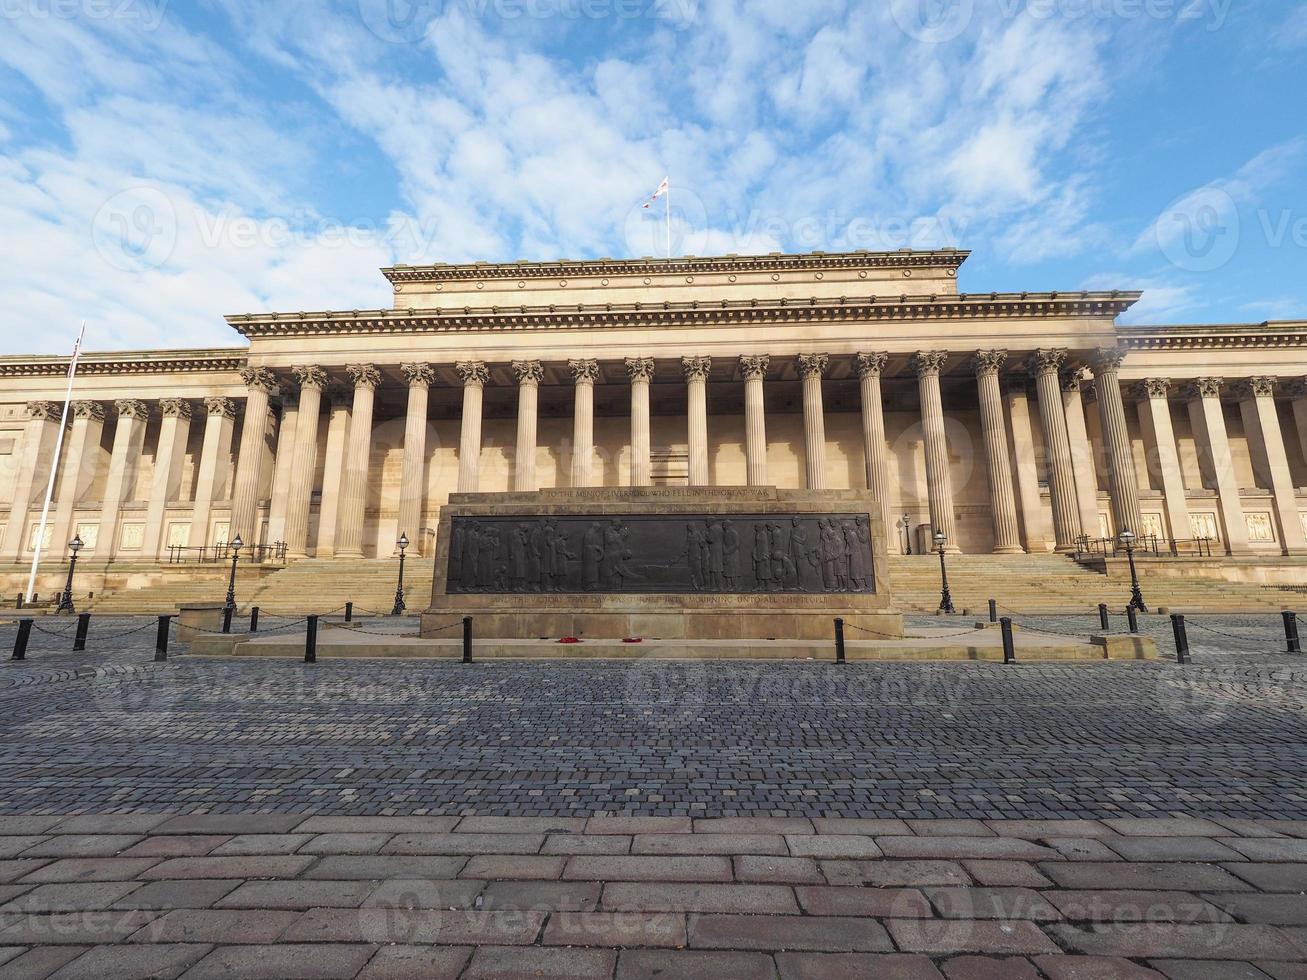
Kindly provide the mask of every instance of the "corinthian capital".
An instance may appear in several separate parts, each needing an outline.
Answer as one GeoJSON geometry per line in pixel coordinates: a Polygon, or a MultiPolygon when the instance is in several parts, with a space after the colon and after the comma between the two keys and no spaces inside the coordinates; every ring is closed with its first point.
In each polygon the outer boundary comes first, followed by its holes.
{"type": "Polygon", "coordinates": [[[861,352],[856,354],[855,362],[859,378],[872,377],[881,377],[888,360],[888,352],[861,352]]]}
{"type": "Polygon", "coordinates": [[[543,364],[536,360],[520,360],[512,362],[512,370],[515,378],[519,384],[533,384],[538,386],[543,381],[543,364]]]}
{"type": "Polygon", "coordinates": [[[813,353],[811,354],[798,354],[797,359],[797,364],[800,377],[806,380],[811,377],[815,377],[819,379],[823,376],[828,365],[829,355],[821,353],[813,353]]]}
{"type": "Polygon", "coordinates": [[[568,361],[568,366],[576,384],[597,382],[599,375],[599,366],[597,360],[589,359],[573,359],[568,361]]]}
{"type": "Polygon", "coordinates": [[[162,417],[167,418],[177,418],[183,420],[190,420],[192,416],[192,408],[190,403],[184,399],[176,398],[160,399],[159,404],[162,417]]]}
{"type": "Polygon", "coordinates": [[[237,412],[236,402],[230,398],[219,396],[209,396],[204,399],[207,416],[219,416],[229,419],[235,419],[237,412]]]}
{"type": "Polygon", "coordinates": [[[434,383],[435,377],[434,370],[431,364],[423,362],[401,364],[401,369],[410,387],[429,387],[434,383]]]}
{"type": "Polygon", "coordinates": [[[706,356],[684,356],[681,361],[684,374],[687,380],[696,379],[706,380],[709,376],[711,369],[711,358],[706,356]]]}
{"type": "Polygon", "coordinates": [[[327,385],[327,374],[323,368],[313,365],[292,367],[292,374],[301,389],[316,389],[320,391],[327,385]]]}
{"type": "Polygon", "coordinates": [[[1039,349],[1032,354],[1029,363],[1030,372],[1038,376],[1053,374],[1059,371],[1067,356],[1067,349],[1039,349]]]}
{"type": "Polygon", "coordinates": [[[1253,394],[1258,397],[1273,397],[1278,378],[1271,376],[1251,377],[1248,382],[1253,394]]]}
{"type": "Polygon", "coordinates": [[[631,357],[625,359],[625,366],[629,377],[632,382],[639,380],[646,381],[651,381],[654,373],[654,362],[652,358],[631,357]]]}
{"type": "Polygon", "coordinates": [[[93,401],[75,401],[70,405],[74,419],[86,419],[96,421],[103,421],[106,414],[103,404],[93,401]]]}
{"type": "Polygon", "coordinates": [[[145,401],[137,399],[121,399],[114,402],[119,419],[147,420],[149,416],[149,406],[145,401]]]}
{"type": "Polygon", "coordinates": [[[464,386],[477,386],[482,387],[489,382],[488,368],[483,361],[464,361],[456,363],[455,368],[464,386]]]}
{"type": "Polygon", "coordinates": [[[764,378],[769,366],[770,359],[768,355],[742,355],[739,360],[740,370],[746,379],[760,379],[764,378]]]}
{"type": "Polygon", "coordinates": [[[919,377],[937,376],[947,361],[950,353],[946,351],[918,351],[912,359],[912,364],[919,377]]]}
{"type": "Polygon", "coordinates": [[[262,390],[270,394],[276,391],[278,386],[276,379],[271,370],[263,367],[247,367],[240,370],[240,376],[244,384],[249,388],[262,390]]]}
{"type": "Polygon", "coordinates": [[[52,401],[36,400],[27,402],[25,412],[28,418],[33,419],[52,420],[58,418],[61,413],[60,407],[52,401]]]}
{"type": "Polygon", "coordinates": [[[978,350],[975,355],[975,367],[978,378],[990,375],[996,375],[1008,358],[1008,352],[1004,350],[978,350]]]}
{"type": "Polygon", "coordinates": [[[1090,365],[1096,376],[1100,376],[1117,372],[1122,364],[1126,351],[1120,348],[1101,348],[1094,351],[1090,359],[1090,365]]]}
{"type": "Polygon", "coordinates": [[[351,364],[346,366],[346,372],[354,384],[355,388],[377,388],[380,383],[380,373],[374,364],[351,364]]]}
{"type": "Polygon", "coordinates": [[[1059,381],[1062,389],[1067,392],[1080,392],[1082,389],[1083,373],[1083,369],[1079,368],[1073,368],[1073,369],[1060,372],[1059,377],[1059,381]]]}
{"type": "Polygon", "coordinates": [[[1184,389],[1186,397],[1193,398],[1219,398],[1224,382],[1222,378],[1209,377],[1196,379],[1184,389]]]}
{"type": "Polygon", "coordinates": [[[1170,379],[1158,378],[1149,378],[1141,381],[1136,387],[1136,396],[1145,399],[1167,399],[1170,388],[1170,379]]]}

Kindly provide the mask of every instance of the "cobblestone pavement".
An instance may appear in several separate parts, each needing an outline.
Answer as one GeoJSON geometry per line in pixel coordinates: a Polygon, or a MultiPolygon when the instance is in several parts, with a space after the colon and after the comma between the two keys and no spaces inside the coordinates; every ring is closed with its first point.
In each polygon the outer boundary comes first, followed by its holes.
{"type": "Polygon", "coordinates": [[[426,978],[433,980],[544,977],[611,980],[885,978],[903,980],[1116,980],[1217,978],[1291,980],[1307,969],[1307,822],[1191,818],[1018,821],[638,817],[550,818],[127,814],[0,817],[0,974],[7,978],[426,978]]]}
{"type": "MultiPolygon", "coordinates": [[[[1102,817],[1174,814],[1307,819],[1307,660],[1285,654],[1279,617],[1191,619],[1194,665],[1170,662],[1073,664],[734,662],[457,662],[229,660],[175,656],[163,664],[152,663],[154,627],[150,620],[96,620],[87,653],[70,653],[71,633],[36,632],[25,662],[0,664],[0,813],[137,812],[255,812],[357,814],[804,816],[1003,818],[1102,817]]],[[[1023,627],[1087,633],[1095,619],[1021,618],[1023,627]]],[[[1144,622],[1170,654],[1169,620],[1150,616],[1144,622]]],[[[367,629],[414,630],[411,621],[367,621],[367,629]]],[[[0,626],[0,651],[12,648],[15,626],[0,626]]],[[[72,622],[38,620],[40,630],[69,630],[72,622]]],[[[293,621],[264,619],[270,629],[293,621]]]]}

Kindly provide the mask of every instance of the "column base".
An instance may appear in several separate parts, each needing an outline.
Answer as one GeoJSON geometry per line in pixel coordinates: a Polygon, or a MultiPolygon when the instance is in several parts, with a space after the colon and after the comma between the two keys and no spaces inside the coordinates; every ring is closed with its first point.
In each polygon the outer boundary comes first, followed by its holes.
{"type": "Polygon", "coordinates": [[[1006,547],[994,548],[992,553],[996,555],[1021,555],[1026,554],[1025,549],[1019,546],[1006,547]]]}

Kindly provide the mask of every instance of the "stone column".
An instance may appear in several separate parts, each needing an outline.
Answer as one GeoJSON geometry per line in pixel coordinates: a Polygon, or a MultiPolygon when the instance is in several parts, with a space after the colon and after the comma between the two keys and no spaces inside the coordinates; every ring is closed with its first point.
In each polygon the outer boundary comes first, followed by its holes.
{"type": "Polygon", "coordinates": [[[891,533],[894,522],[890,509],[889,461],[884,422],[881,378],[889,356],[885,352],[857,353],[856,362],[860,383],[860,389],[866,485],[872,496],[877,500],[885,528],[886,537],[893,549],[902,551],[901,536],[891,533]]]}
{"type": "MultiPolygon", "coordinates": [[[[203,547],[209,543],[209,528],[212,506],[225,486],[229,466],[236,408],[233,399],[217,396],[205,398],[206,422],[196,482],[189,540],[190,547],[203,547]]],[[[233,528],[229,530],[228,540],[234,540],[238,533],[233,528]]],[[[246,540],[242,534],[242,539],[247,545],[255,542],[246,540]]]]}
{"type": "Polygon", "coordinates": [[[1292,400],[1292,408],[1298,433],[1303,458],[1307,461],[1307,378],[1292,382],[1288,387],[1288,392],[1292,400]]]}
{"type": "MultiPolygon", "coordinates": [[[[242,380],[248,387],[232,503],[231,538],[239,535],[249,544],[255,544],[261,530],[258,519],[258,504],[261,485],[270,396],[278,387],[274,374],[264,367],[245,368],[241,372],[242,380]]],[[[280,429],[278,439],[280,453],[283,436],[280,429]]]]}
{"type": "Polygon", "coordinates": [[[539,387],[543,379],[543,364],[539,361],[512,361],[512,371],[518,383],[519,396],[514,475],[514,490],[520,492],[533,492],[539,489],[536,472],[536,459],[538,447],[538,409],[539,387]]]}
{"type": "Polygon", "coordinates": [[[1036,379],[1037,395],[1049,466],[1049,483],[1054,525],[1055,546],[1058,551],[1069,552],[1075,549],[1077,538],[1083,533],[1081,522],[1065,412],[1061,396],[1058,371],[1066,357],[1066,350],[1039,350],[1032,356],[1030,368],[1036,379]]]}
{"type": "Polygon", "coordinates": [[[464,385],[459,457],[458,492],[476,492],[479,488],[479,472],[482,437],[482,421],[484,388],[489,379],[487,366],[482,361],[466,361],[456,363],[456,369],[464,385]]]}
{"type": "Polygon", "coordinates": [[[631,485],[639,487],[651,485],[650,385],[654,370],[654,361],[650,358],[626,358],[625,363],[631,385],[631,485]]]}
{"type": "Polygon", "coordinates": [[[1028,553],[1046,553],[1052,549],[1051,531],[1039,487],[1028,391],[1023,379],[1009,384],[1004,392],[1006,411],[1011,430],[1010,455],[1013,465],[1023,538],[1028,553]]]}
{"type": "Polygon", "coordinates": [[[828,354],[800,354],[797,359],[798,369],[802,382],[805,439],[805,453],[807,488],[811,490],[826,489],[826,449],[823,402],[822,397],[822,378],[828,365],[828,354]]]}
{"type": "Polygon", "coordinates": [[[1060,375],[1064,413],[1066,418],[1082,533],[1092,534],[1099,524],[1098,499],[1098,483],[1094,454],[1086,420],[1080,369],[1064,372],[1060,375]]]}
{"type": "Polygon", "coordinates": [[[575,382],[575,400],[572,467],[571,472],[571,485],[577,488],[590,487],[592,478],[593,444],[593,406],[594,386],[598,377],[598,364],[596,360],[575,359],[568,362],[575,382]]]}
{"type": "Polygon", "coordinates": [[[1296,492],[1290,471],[1275,399],[1276,377],[1256,377],[1238,385],[1241,412],[1250,453],[1256,468],[1261,471],[1262,479],[1271,487],[1282,549],[1285,555],[1307,555],[1307,541],[1297,503],[1296,492]]]}
{"type": "MultiPolygon", "coordinates": [[[[74,401],[71,406],[73,421],[65,446],[63,466],[57,487],[52,542],[60,546],[74,536],[73,520],[75,507],[86,486],[94,476],[93,467],[100,449],[105,411],[102,404],[92,401],[74,401]],[[86,472],[88,462],[92,462],[92,473],[86,472]]],[[[183,434],[181,452],[185,452],[185,438],[183,434]]],[[[160,464],[156,453],[156,473],[160,464]]],[[[161,433],[161,454],[164,447],[161,433]]]]}
{"type": "Polygon", "coordinates": [[[27,421],[21,447],[21,454],[15,476],[13,497],[0,554],[5,560],[18,560],[24,556],[26,543],[26,530],[29,510],[32,504],[44,491],[44,484],[39,483],[43,476],[47,481],[62,412],[61,406],[49,401],[29,401],[26,406],[27,421]]]}
{"type": "Polygon", "coordinates": [[[704,356],[688,356],[682,358],[682,366],[687,382],[687,431],[688,453],[688,485],[693,486],[709,486],[709,468],[706,385],[711,369],[711,358],[704,356]]]}
{"type": "Polygon", "coordinates": [[[1138,480],[1120,387],[1119,371],[1125,352],[1117,348],[1098,349],[1093,356],[1091,366],[1095,376],[1095,387],[1102,425],[1108,466],[1109,486],[1116,533],[1128,528],[1136,534],[1141,534],[1142,521],[1140,512],[1138,480]]]}
{"type": "Polygon", "coordinates": [[[1182,470],[1175,440],[1168,395],[1170,382],[1166,379],[1153,378],[1142,381],[1135,390],[1140,400],[1140,414],[1141,428],[1152,469],[1160,479],[1166,505],[1168,525],[1171,538],[1177,540],[1191,539],[1193,534],[1182,470]]]}
{"type": "Polygon", "coordinates": [[[1200,378],[1185,390],[1194,435],[1205,470],[1217,488],[1219,508],[1224,529],[1226,551],[1230,554],[1244,554],[1249,552],[1247,528],[1238,485],[1234,472],[1220,396],[1223,380],[1219,378],[1200,378]]]}
{"type": "MultiPolygon", "coordinates": [[[[167,542],[164,535],[167,505],[178,498],[190,431],[192,412],[190,402],[177,398],[160,399],[159,406],[162,417],[154,461],[154,466],[142,547],[142,556],[162,558],[167,556],[167,542]]],[[[77,479],[70,467],[65,473],[65,478],[77,479]]],[[[71,517],[72,501],[68,510],[71,517]]]]}
{"type": "Polygon", "coordinates": [[[920,351],[913,357],[913,366],[918,374],[929,504],[932,532],[943,532],[946,538],[945,551],[960,552],[957,540],[954,510],[954,502],[940,384],[940,373],[948,358],[948,351],[920,351]]]}
{"type": "Polygon", "coordinates": [[[295,436],[298,425],[299,391],[289,391],[282,394],[276,441],[276,447],[270,492],[268,543],[286,544],[286,522],[289,499],[290,474],[294,458],[295,436]]]}
{"type": "Polygon", "coordinates": [[[400,366],[408,383],[408,397],[404,441],[400,500],[398,516],[399,534],[409,536],[414,551],[423,556],[427,553],[426,538],[422,531],[425,497],[429,390],[435,379],[434,369],[427,363],[407,363],[400,366]]]}
{"type": "Polygon", "coordinates": [[[982,350],[977,352],[975,364],[977,377],[981,420],[990,490],[994,541],[993,551],[997,554],[1024,554],[1020,539],[1008,446],[1008,436],[998,372],[1008,356],[1005,350],[982,350]]]}
{"type": "Polygon", "coordinates": [[[142,453],[145,430],[149,415],[149,405],[145,402],[134,398],[115,401],[117,418],[111,455],[102,504],[96,551],[98,558],[107,558],[115,553],[117,546],[117,528],[119,523],[121,505],[128,495],[142,453]]]}
{"type": "Polygon", "coordinates": [[[335,557],[340,525],[341,486],[344,479],[348,443],[352,414],[353,390],[330,384],[323,395],[327,403],[327,433],[323,449],[324,461],[314,553],[317,558],[335,557]]]}
{"type": "Polygon", "coordinates": [[[308,558],[308,525],[317,459],[319,417],[322,393],[327,381],[326,372],[319,366],[295,366],[292,371],[300,390],[293,454],[290,465],[286,520],[286,541],[289,558],[308,558]]]}
{"type": "Polygon", "coordinates": [[[353,364],[347,366],[347,372],[354,384],[352,411],[339,506],[339,529],[336,552],[340,557],[359,558],[364,556],[363,541],[372,435],[375,392],[380,382],[379,370],[373,364],[353,364]]]}
{"type": "Polygon", "coordinates": [[[747,478],[748,486],[764,486],[768,485],[767,460],[767,444],[763,390],[763,380],[769,366],[769,355],[745,355],[740,357],[740,368],[745,378],[746,452],[747,478]]]}

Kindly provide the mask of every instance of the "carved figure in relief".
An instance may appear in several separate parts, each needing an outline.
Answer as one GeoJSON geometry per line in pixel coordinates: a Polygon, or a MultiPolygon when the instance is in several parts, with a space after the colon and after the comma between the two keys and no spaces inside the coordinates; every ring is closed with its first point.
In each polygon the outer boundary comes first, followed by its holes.
{"type": "Polygon", "coordinates": [[[595,522],[590,524],[583,538],[582,555],[584,588],[588,591],[598,591],[600,584],[601,567],[604,557],[604,534],[602,524],[595,522]]]}
{"type": "Polygon", "coordinates": [[[858,518],[856,522],[855,541],[853,554],[855,563],[855,588],[866,591],[872,587],[873,571],[871,560],[871,550],[870,529],[865,518],[858,518]]]}
{"type": "Polygon", "coordinates": [[[545,537],[546,525],[544,521],[536,520],[530,524],[529,528],[526,548],[527,568],[526,573],[527,591],[536,592],[545,590],[546,583],[544,568],[546,554],[545,537]]]}
{"type": "Polygon", "coordinates": [[[508,576],[511,589],[515,592],[524,592],[529,590],[529,567],[528,558],[531,530],[530,525],[522,523],[510,531],[508,543],[508,576]]]}
{"type": "Polygon", "coordinates": [[[836,529],[833,520],[823,519],[819,521],[820,555],[823,585],[827,592],[841,591],[840,560],[843,554],[843,542],[836,529]]]}
{"type": "Polygon", "coordinates": [[[771,564],[773,591],[780,591],[794,586],[795,578],[795,568],[788,554],[782,526],[777,523],[768,525],[771,554],[771,564]]]}
{"type": "Polygon", "coordinates": [[[685,554],[691,588],[695,591],[703,591],[705,584],[703,573],[703,551],[705,543],[702,538],[702,534],[695,524],[687,523],[686,532],[685,554]]]}
{"type": "Polygon", "coordinates": [[[463,583],[463,549],[465,533],[465,527],[461,524],[455,524],[452,531],[450,542],[450,555],[449,576],[450,582],[463,583]]]}
{"type": "Polygon", "coordinates": [[[463,589],[468,590],[475,590],[478,583],[480,544],[479,528],[476,522],[469,522],[464,525],[462,545],[462,561],[461,568],[463,589]]]}
{"type": "Polygon", "coordinates": [[[865,578],[866,574],[865,563],[859,541],[857,528],[853,521],[845,521],[842,526],[842,535],[848,564],[847,587],[851,590],[862,590],[865,586],[865,578]]]}
{"type": "Polygon", "coordinates": [[[577,556],[570,552],[567,532],[561,528],[557,520],[552,518],[547,522],[549,546],[548,562],[549,570],[549,589],[556,592],[563,591],[567,582],[568,562],[577,556]]]}
{"type": "Polygon", "coordinates": [[[721,591],[723,583],[724,545],[724,530],[722,521],[708,521],[707,526],[707,583],[709,588],[715,591],[721,591]]]}
{"type": "Polygon", "coordinates": [[[769,540],[770,535],[766,524],[759,522],[754,525],[755,540],[752,555],[758,591],[770,591],[772,575],[771,570],[771,552],[769,540]]]}
{"type": "Polygon", "coordinates": [[[723,522],[723,574],[726,590],[731,591],[736,591],[738,587],[739,573],[739,536],[733,524],[728,522],[723,522]]]}
{"type": "Polygon", "coordinates": [[[497,585],[498,573],[496,558],[501,542],[499,531],[493,528],[487,528],[479,534],[480,540],[478,555],[477,580],[479,588],[488,588],[497,585]]]}

